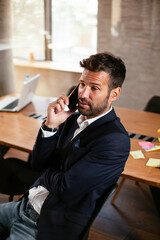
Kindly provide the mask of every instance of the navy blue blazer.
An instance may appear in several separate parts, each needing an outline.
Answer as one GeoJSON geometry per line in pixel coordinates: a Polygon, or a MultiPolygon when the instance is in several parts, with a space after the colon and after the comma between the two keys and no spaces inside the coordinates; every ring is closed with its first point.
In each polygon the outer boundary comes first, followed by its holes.
{"type": "Polygon", "coordinates": [[[41,176],[32,186],[43,185],[50,193],[43,204],[38,224],[38,235],[37,239],[42,240],[46,239],[49,240],[78,240],[82,231],[88,222],[93,212],[97,200],[107,188],[117,181],[123,171],[125,163],[128,157],[130,148],[130,141],[127,133],[113,109],[111,112],[92,123],[72,140],[73,134],[78,127],[77,123],[78,113],[72,115],[60,126],[58,131],[54,136],[46,138],[41,137],[41,130],[40,130],[33,150],[31,163],[33,168],[39,171],[43,171],[41,176]]]}

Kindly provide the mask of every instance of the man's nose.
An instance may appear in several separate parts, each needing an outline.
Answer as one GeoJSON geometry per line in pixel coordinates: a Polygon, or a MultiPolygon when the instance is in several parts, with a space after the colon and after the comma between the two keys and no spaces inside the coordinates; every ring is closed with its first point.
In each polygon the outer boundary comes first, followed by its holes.
{"type": "Polygon", "coordinates": [[[89,98],[90,92],[90,91],[89,87],[85,86],[81,91],[80,93],[80,97],[83,98],[89,98]]]}

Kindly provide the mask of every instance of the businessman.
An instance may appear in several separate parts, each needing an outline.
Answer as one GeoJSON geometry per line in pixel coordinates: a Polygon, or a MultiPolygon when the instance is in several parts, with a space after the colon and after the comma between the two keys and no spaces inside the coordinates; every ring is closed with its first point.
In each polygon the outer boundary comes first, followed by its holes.
{"type": "Polygon", "coordinates": [[[24,195],[20,201],[0,205],[0,239],[5,239],[6,233],[9,240],[31,240],[35,239],[42,240],[80,240],[81,234],[91,217],[95,207],[96,201],[100,198],[104,191],[117,181],[123,170],[129,154],[130,146],[129,136],[114,111],[112,104],[120,95],[121,87],[125,78],[126,70],[125,66],[122,60],[109,53],[106,52],[93,55],[79,63],[84,70],[79,80],[78,95],[78,106],[72,111],[65,109],[69,104],[69,98],[63,94],[56,100],[48,105],[47,119],[43,122],[38,134],[36,142],[33,149],[31,164],[34,169],[42,172],[40,177],[24,195]]]}

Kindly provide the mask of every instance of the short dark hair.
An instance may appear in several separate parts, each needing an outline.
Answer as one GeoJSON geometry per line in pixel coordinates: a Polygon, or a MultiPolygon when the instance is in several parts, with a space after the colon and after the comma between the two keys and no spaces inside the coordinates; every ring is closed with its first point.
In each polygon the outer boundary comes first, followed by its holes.
{"type": "Polygon", "coordinates": [[[81,61],[80,62],[80,66],[85,68],[91,71],[95,72],[104,71],[110,74],[110,87],[109,85],[110,90],[115,88],[117,87],[121,87],[124,81],[126,73],[126,68],[124,62],[118,57],[116,57],[112,54],[108,52],[101,52],[103,53],[98,53],[94,55],[92,55],[88,58],[81,61]]]}

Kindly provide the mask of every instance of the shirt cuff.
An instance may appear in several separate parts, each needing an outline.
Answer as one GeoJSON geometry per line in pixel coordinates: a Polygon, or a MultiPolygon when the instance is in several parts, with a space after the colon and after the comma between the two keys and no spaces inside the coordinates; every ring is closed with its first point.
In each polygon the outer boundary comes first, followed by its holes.
{"type": "Polygon", "coordinates": [[[42,127],[41,127],[42,133],[42,137],[46,138],[49,137],[50,137],[56,134],[57,132],[58,131],[53,132],[47,131],[42,129],[42,127]]]}

